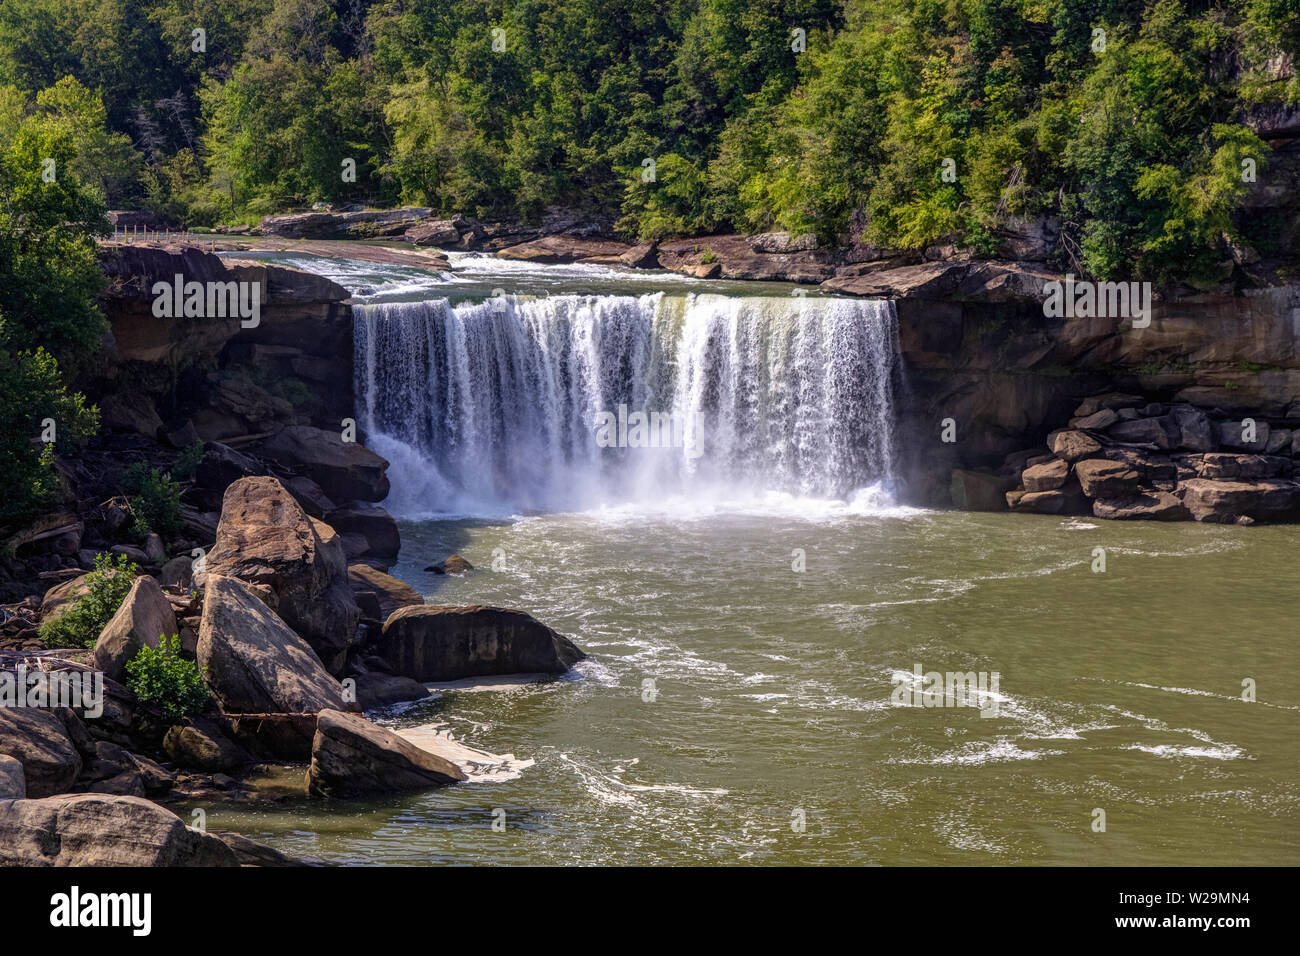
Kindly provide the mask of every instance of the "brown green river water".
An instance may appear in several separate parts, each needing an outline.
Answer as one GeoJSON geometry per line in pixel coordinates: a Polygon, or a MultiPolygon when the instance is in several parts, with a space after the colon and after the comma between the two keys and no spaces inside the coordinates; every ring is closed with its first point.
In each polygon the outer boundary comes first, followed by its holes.
{"type": "Polygon", "coordinates": [[[787,504],[762,512],[610,512],[404,523],[402,560],[392,571],[438,603],[490,603],[523,608],[574,639],[591,657],[567,678],[494,690],[456,689],[383,721],[403,728],[437,723],[468,746],[532,763],[501,779],[362,803],[289,803],[208,807],[208,827],[238,830],[292,853],[348,864],[1294,864],[1300,861],[1300,667],[1295,618],[1300,528],[1141,523],[888,509],[874,514],[787,504]],[[923,671],[998,672],[997,715],[969,707],[913,707],[891,702],[892,679],[919,665],[923,671]],[[463,578],[436,577],[422,568],[455,551],[482,569],[463,578]],[[1093,572],[1097,547],[1105,549],[1106,571],[1093,572]],[[1257,701],[1241,700],[1246,679],[1254,681],[1257,701]],[[795,548],[805,552],[806,570],[793,571],[795,548]],[[1105,832],[1094,830],[1095,810],[1105,812],[1105,832]]]}

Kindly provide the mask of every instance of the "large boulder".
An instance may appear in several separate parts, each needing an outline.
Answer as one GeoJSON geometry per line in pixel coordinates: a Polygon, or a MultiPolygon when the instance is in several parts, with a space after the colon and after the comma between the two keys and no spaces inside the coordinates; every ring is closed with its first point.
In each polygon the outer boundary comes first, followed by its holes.
{"type": "Polygon", "coordinates": [[[516,673],[564,673],[586,656],[569,640],[524,612],[489,606],[420,606],[403,607],[387,618],[375,651],[394,673],[427,682],[454,680],[467,677],[516,673]]]}
{"type": "Polygon", "coordinates": [[[1270,425],[1266,422],[1255,422],[1253,432],[1245,421],[1223,422],[1218,425],[1218,442],[1225,448],[1261,453],[1267,450],[1270,437],[1270,425]]]}
{"type": "Polygon", "coordinates": [[[1069,475],[1070,467],[1066,462],[1058,459],[1025,468],[1022,477],[1022,481],[1026,492],[1033,492],[1054,491],[1064,486],[1069,475]]]}
{"type": "Polygon", "coordinates": [[[24,769],[22,763],[15,758],[7,755],[0,755],[0,800],[19,799],[26,798],[27,794],[24,769]]]}
{"type": "Polygon", "coordinates": [[[1247,481],[1227,481],[1196,478],[1180,483],[1178,487],[1184,504],[1195,520],[1221,523],[1234,521],[1242,516],[1253,519],[1274,520],[1293,518],[1300,510],[1300,485],[1290,480],[1270,479],[1247,481]]]}
{"type": "Polygon", "coordinates": [[[353,506],[333,509],[322,519],[342,535],[355,534],[365,539],[364,559],[388,567],[396,561],[400,548],[400,536],[396,521],[385,509],[375,506],[353,506]]]}
{"type": "Polygon", "coordinates": [[[356,700],[359,707],[364,711],[397,703],[423,700],[433,696],[424,684],[411,678],[378,672],[369,672],[356,675],[350,679],[355,680],[356,700]]]}
{"type": "Polygon", "coordinates": [[[1074,464],[1075,473],[1085,494],[1090,498],[1114,499],[1127,497],[1136,493],[1140,483],[1140,473],[1125,463],[1103,459],[1085,459],[1074,464]]]}
{"type": "Polygon", "coordinates": [[[145,646],[157,648],[161,638],[177,634],[177,621],[170,602],[157,581],[153,577],[145,575],[136,579],[119,609],[100,634],[94,650],[94,666],[108,677],[119,682],[124,679],[126,664],[145,646]]]}
{"type": "Polygon", "coordinates": [[[372,620],[381,622],[386,621],[391,614],[402,607],[424,605],[424,599],[414,588],[400,580],[365,564],[353,564],[348,567],[349,582],[353,590],[354,597],[364,616],[372,620]]]}
{"type": "Polygon", "coordinates": [[[252,762],[252,757],[241,747],[225,735],[214,723],[200,719],[191,719],[184,724],[175,725],[168,730],[163,741],[163,750],[171,761],[179,767],[197,769],[209,772],[227,772],[236,770],[252,762]]]}
{"type": "Polygon", "coordinates": [[[22,766],[28,796],[43,797],[68,791],[82,771],[83,761],[62,713],[52,709],[0,707],[0,754],[15,758],[22,766]]]}
{"type": "Polygon", "coordinates": [[[274,477],[251,477],[238,480],[226,490],[214,547],[207,556],[204,574],[196,577],[199,582],[211,576],[229,576],[275,593],[277,612],[284,622],[305,639],[332,673],[340,673],[349,647],[355,641],[360,612],[352,596],[342,544],[331,528],[309,517],[288,490],[274,477]]]}
{"type": "Polygon", "coordinates": [[[605,262],[616,261],[632,248],[625,243],[616,241],[607,241],[563,234],[545,236],[538,239],[501,249],[497,255],[502,258],[548,263],[564,263],[595,260],[605,262]]]}
{"type": "Polygon", "coordinates": [[[196,658],[224,713],[314,713],[324,709],[344,709],[341,685],[328,673],[308,643],[296,634],[239,579],[210,575],[207,584],[196,658]]]}
{"type": "Polygon", "coordinates": [[[1200,410],[1186,405],[1176,405],[1171,410],[1171,416],[1178,428],[1180,437],[1179,442],[1181,447],[1197,452],[1212,452],[1217,446],[1217,432],[1207,415],[1200,410]]]}
{"type": "Polygon", "coordinates": [[[450,220],[434,220],[411,227],[404,233],[404,238],[418,246],[453,246],[459,241],[461,233],[456,224],[450,220]]]}
{"type": "Polygon", "coordinates": [[[98,794],[71,794],[38,799],[23,799],[0,802],[0,866],[104,866],[108,867],[237,866],[236,855],[218,839],[187,827],[179,816],[141,797],[98,794]]]}
{"type": "Polygon", "coordinates": [[[315,481],[329,497],[339,502],[351,500],[377,502],[387,497],[390,486],[385,473],[389,463],[357,442],[344,442],[340,433],[303,425],[287,426],[265,442],[263,448],[265,455],[304,473],[315,481]]]}
{"type": "Polygon", "coordinates": [[[1063,430],[1049,435],[1048,444],[1052,452],[1060,458],[1071,463],[1078,460],[1095,456],[1101,449],[1101,444],[1089,435],[1081,431],[1075,430],[1063,430]]]}
{"type": "Polygon", "coordinates": [[[306,784],[308,793],[317,796],[357,796],[366,794],[430,788],[468,780],[465,773],[451,761],[420,748],[358,715],[326,710],[319,714],[306,784]]]}
{"type": "Polygon", "coordinates": [[[1141,418],[1120,422],[1112,427],[1108,436],[1117,441],[1132,444],[1152,445],[1160,449],[1178,448],[1180,440],[1179,426],[1170,415],[1148,418],[1141,418]]]}

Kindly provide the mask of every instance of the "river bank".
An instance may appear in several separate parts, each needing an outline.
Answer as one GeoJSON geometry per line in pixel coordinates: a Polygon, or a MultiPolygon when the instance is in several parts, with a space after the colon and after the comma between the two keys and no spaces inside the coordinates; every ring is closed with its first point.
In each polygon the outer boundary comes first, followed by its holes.
{"type": "MultiPolygon", "coordinates": [[[[1133,496],[1210,491],[1244,479],[1264,489],[1254,498],[1201,499],[1179,516],[1203,522],[1293,519],[1291,289],[1156,303],[1148,329],[1046,317],[1039,301],[968,296],[973,264],[919,266],[929,278],[892,300],[797,294],[798,284],[704,280],[596,261],[555,266],[450,249],[441,256],[349,241],[268,248],[236,239],[227,254],[133,243],[104,246],[112,340],[83,383],[108,426],[78,457],[64,461],[65,508],[15,544],[4,564],[4,667],[84,668],[100,656],[41,646],[38,624],[61,608],[99,552],[128,556],[147,572],[125,616],[178,634],[184,653],[206,667],[212,707],[183,723],[168,723],[110,675],[108,720],[74,715],[7,725],[0,741],[23,769],[9,823],[57,834],[67,790],[92,795],[68,812],[130,830],[142,796],[186,812],[215,807],[286,853],[315,855],[264,822],[280,807],[331,828],[322,795],[430,810],[460,805],[457,827],[484,826],[525,780],[524,817],[574,814],[589,799],[651,815],[675,812],[643,794],[693,801],[753,818],[727,801],[738,780],[670,759],[719,747],[679,726],[668,752],[640,753],[625,740],[613,765],[593,754],[601,721],[629,720],[642,699],[716,701],[713,682],[757,689],[732,701],[729,722],[777,722],[797,736],[887,708],[892,674],[934,654],[945,667],[1012,673],[1022,657],[924,637],[945,625],[913,607],[960,615],[985,644],[1010,595],[996,582],[1085,573],[1100,546],[1115,556],[1187,560],[1207,593],[1230,573],[1242,528],[1102,532],[1085,518],[1133,496]],[[596,461],[575,480],[551,469],[553,441],[578,408],[549,402],[538,383],[580,381],[582,368],[612,389],[577,405],[639,390],[692,403],[704,395],[762,395],[763,414],[733,415],[725,455],[713,448],[718,495],[673,463],[647,487],[596,461]],[[179,273],[197,282],[255,282],[265,293],[258,323],[158,317],[152,286],[179,273]],[[137,539],[123,482],[131,461],[176,474],[198,441],[202,451],[181,486],[179,530],[137,539]],[[780,719],[782,687],[825,679],[788,671],[801,620],[812,620],[837,650],[804,649],[810,664],[852,661],[845,687],[822,686],[820,703],[780,719]],[[734,555],[753,554],[752,579],[792,574],[783,611],[755,593],[708,606],[671,576],[735,578],[734,555]],[[527,700],[593,729],[585,741],[537,733],[507,717],[527,700]],[[473,694],[454,682],[486,673],[567,672],[576,663],[583,678],[473,694]],[[589,488],[625,501],[564,506],[578,523],[522,515],[557,509],[522,492],[589,488]],[[763,434],[813,436],[809,461],[751,454],[755,421],[763,434]],[[1010,534],[1035,560],[976,574],[982,540],[1010,534]],[[928,507],[1003,510],[1009,505],[1066,516],[989,515],[996,527],[935,518],[928,507]],[[900,625],[915,638],[859,661],[855,634],[900,625]],[[756,620],[773,621],[769,665],[734,657],[756,620]],[[584,785],[561,810],[532,788],[567,767],[584,785]],[[462,551],[478,571],[434,583],[428,564],[462,551]],[[606,564],[600,549],[635,545],[653,527],[657,550],[606,564]],[[650,374],[659,353],[695,374],[699,388],[650,374]],[[442,805],[397,792],[453,783],[463,794],[442,805]],[[881,548],[864,581],[844,578],[868,539],[881,548]],[[520,778],[472,781],[484,768],[532,761],[520,778]],[[835,437],[836,408],[852,408],[860,439],[835,437]],[[730,638],[715,647],[698,624],[722,615],[730,638]],[[636,637],[646,618],[668,627],[669,645],[636,637]],[[231,677],[233,660],[267,677],[255,684],[231,677]],[[461,509],[470,522],[411,512],[413,502],[431,512],[461,509]],[[867,495],[842,495],[877,476],[891,481],[867,495]],[[487,510],[461,493],[490,488],[496,500],[487,510]],[[544,445],[499,440],[518,427],[544,445]],[[360,267],[319,256],[357,250],[360,267]],[[646,586],[620,591],[618,566],[646,586]],[[428,670],[457,647],[456,670],[428,670]],[[661,602],[682,604],[680,620],[666,622],[661,602]],[[424,607],[428,599],[456,602],[454,612],[424,607]],[[492,648],[485,672],[470,648],[492,648]],[[830,377],[811,392],[807,368],[830,377]],[[944,549],[966,556],[946,572],[944,549]],[[459,727],[454,748],[435,731],[459,727]],[[573,563],[556,569],[539,548],[573,563]],[[835,601],[830,586],[862,592],[835,601]],[[452,389],[435,401],[428,383],[452,389]]],[[[1153,714],[1122,690],[1100,710],[1092,692],[1054,694],[1041,674],[1011,693],[1013,724],[972,724],[971,747],[938,760],[953,767],[1063,758],[1070,790],[1085,792],[1074,774],[1093,758],[1130,751],[1202,768],[1266,750],[1249,726],[1205,712],[1153,714]],[[1115,733],[1122,745],[1044,750],[1034,742],[1115,733]]],[[[1032,839],[1005,842],[954,817],[944,845],[902,842],[878,858],[896,862],[979,850],[981,861],[1062,858],[1032,839]]],[[[1233,699],[1231,659],[1173,681],[1158,667],[1128,680],[1190,698],[1233,699]]],[[[265,864],[277,857],[243,843],[225,852],[175,834],[166,852],[265,864]]],[[[876,757],[903,766],[936,742],[900,742],[910,732],[884,715],[893,744],[876,757]]],[[[1247,800],[1241,817],[1266,840],[1281,817],[1247,800]]],[[[805,810],[773,770],[764,806],[805,810]]],[[[742,835],[709,851],[781,856],[742,835]]],[[[836,767],[861,728],[847,728],[819,758],[836,767]]],[[[356,859],[356,843],[319,848],[338,863],[356,859]]],[[[824,800],[864,812],[839,782],[824,800]]],[[[1065,598],[1049,586],[1033,600],[1041,612],[1065,598]]],[[[763,744],[763,767],[780,768],[791,759],[763,744]]],[[[1107,680],[1079,663],[1067,681],[1107,680]]],[[[1127,592],[1115,613],[1136,614],[1138,594],[1127,592]]],[[[663,845],[644,859],[684,860],[663,845]]],[[[1151,651],[1163,659],[1174,652],[1162,637],[1151,651]]],[[[913,834],[921,817],[890,822],[913,834]]],[[[1295,703],[1270,695],[1268,713],[1295,703]]],[[[171,834],[179,820],[149,817],[171,834]]]]}

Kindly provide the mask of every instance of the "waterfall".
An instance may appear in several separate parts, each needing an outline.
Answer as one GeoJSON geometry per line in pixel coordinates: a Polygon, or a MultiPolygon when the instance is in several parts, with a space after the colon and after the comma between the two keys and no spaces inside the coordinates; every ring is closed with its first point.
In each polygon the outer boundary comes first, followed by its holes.
{"type": "Polygon", "coordinates": [[[658,293],[638,296],[602,295],[505,296],[453,305],[445,299],[354,306],[354,340],[358,418],[375,450],[391,460],[394,491],[389,508],[406,516],[510,510],[567,510],[685,496],[721,500],[765,492],[837,498],[892,480],[895,458],[892,399],[898,351],[894,305],[881,301],[808,297],[743,297],[658,293]]]}

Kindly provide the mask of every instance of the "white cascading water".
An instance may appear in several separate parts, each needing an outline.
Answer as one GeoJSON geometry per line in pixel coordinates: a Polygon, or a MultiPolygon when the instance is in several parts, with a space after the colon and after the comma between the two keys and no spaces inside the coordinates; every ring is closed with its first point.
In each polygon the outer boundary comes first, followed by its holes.
{"type": "MultiPolygon", "coordinates": [[[[894,474],[893,381],[898,351],[895,312],[890,302],[831,298],[656,295],[515,297],[452,305],[446,300],[356,305],[353,313],[358,416],[371,448],[390,460],[394,491],[386,506],[403,517],[530,510],[576,510],[678,499],[725,502],[776,492],[806,498],[846,498],[887,488],[894,474]],[[636,411],[667,414],[678,429],[674,446],[664,422],[660,447],[602,447],[599,413],[620,414],[626,423],[636,411]]],[[[634,427],[625,444],[638,443],[634,427]]]]}

